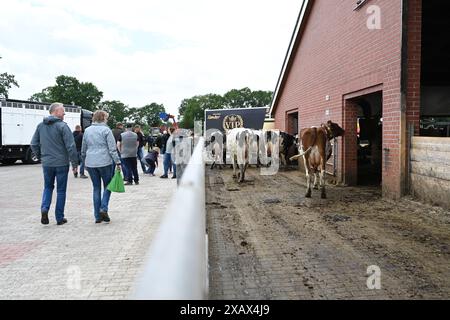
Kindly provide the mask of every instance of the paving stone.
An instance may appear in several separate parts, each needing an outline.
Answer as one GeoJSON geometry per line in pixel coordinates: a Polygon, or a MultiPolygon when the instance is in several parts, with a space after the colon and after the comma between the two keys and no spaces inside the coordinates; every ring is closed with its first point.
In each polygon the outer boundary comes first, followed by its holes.
{"type": "Polygon", "coordinates": [[[140,174],[140,185],[127,186],[124,194],[112,193],[109,211],[111,223],[95,224],[92,203],[92,184],[90,179],[76,179],[69,173],[65,213],[68,223],[62,226],[57,226],[54,219],[54,211],[56,200],[55,191],[49,216],[50,224],[45,226],[40,223],[40,205],[43,186],[42,165],[24,165],[18,164],[11,166],[0,166],[0,181],[7,181],[8,188],[3,188],[0,192],[0,216],[2,220],[0,227],[0,299],[84,299],[88,298],[124,299],[131,290],[153,238],[162,219],[169,201],[176,187],[176,180],[158,178],[162,166],[158,167],[155,178],[140,174]]]}

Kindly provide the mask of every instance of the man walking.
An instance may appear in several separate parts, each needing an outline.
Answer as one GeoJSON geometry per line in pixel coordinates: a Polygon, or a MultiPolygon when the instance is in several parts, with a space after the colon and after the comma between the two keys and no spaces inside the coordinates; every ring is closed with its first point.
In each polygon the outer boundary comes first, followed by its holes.
{"type": "Polygon", "coordinates": [[[124,162],[126,168],[127,174],[125,177],[126,182],[125,185],[132,185],[134,181],[137,186],[139,183],[139,178],[137,168],[137,152],[139,144],[138,137],[136,133],[132,132],[133,127],[132,124],[127,124],[127,131],[121,134],[119,138],[118,145],[118,149],[124,162]]]}
{"type": "MultiPolygon", "coordinates": [[[[116,124],[116,128],[112,130],[113,135],[115,139],[117,146],[121,135],[124,131],[124,127],[122,123],[119,122],[116,124]]],[[[123,171],[124,178],[128,176],[127,168],[126,167],[123,160],[120,152],[119,149],[117,149],[118,153],[121,163],[122,173],[123,171]]]]}
{"type": "Polygon", "coordinates": [[[137,134],[139,143],[137,153],[137,158],[139,161],[140,162],[143,173],[147,172],[146,171],[146,168],[144,162],[144,152],[145,140],[146,140],[141,130],[141,129],[140,125],[135,125],[134,130],[135,133],[137,134]]]}
{"type": "Polygon", "coordinates": [[[50,116],[45,118],[37,127],[32,139],[31,144],[32,151],[41,160],[42,164],[44,179],[44,188],[41,207],[41,224],[49,224],[48,214],[52,200],[52,196],[54,188],[55,178],[57,185],[57,196],[55,212],[55,217],[58,225],[62,225],[68,222],[64,215],[68,175],[70,161],[72,164],[73,172],[77,174],[78,156],[73,135],[68,125],[64,122],[65,109],[62,103],[52,103],[49,110],[50,116]]]}
{"type": "MultiPolygon", "coordinates": [[[[75,130],[73,133],[75,143],[79,161],[80,168],[79,172],[80,174],[80,178],[86,179],[88,178],[84,173],[84,168],[85,166],[83,161],[82,160],[81,155],[81,151],[83,138],[83,134],[82,129],[80,125],[76,125],[75,130]]],[[[74,173],[75,178],[77,178],[79,173],[75,172],[74,173]]]]}

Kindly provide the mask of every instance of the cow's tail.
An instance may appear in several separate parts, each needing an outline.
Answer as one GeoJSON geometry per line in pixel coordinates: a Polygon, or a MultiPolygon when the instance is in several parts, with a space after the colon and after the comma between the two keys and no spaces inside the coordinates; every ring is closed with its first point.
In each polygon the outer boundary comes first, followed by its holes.
{"type": "Polygon", "coordinates": [[[293,156],[288,159],[291,161],[292,161],[296,160],[301,157],[305,155],[305,154],[311,150],[312,146],[311,146],[305,151],[301,150],[298,155],[293,156]]]}

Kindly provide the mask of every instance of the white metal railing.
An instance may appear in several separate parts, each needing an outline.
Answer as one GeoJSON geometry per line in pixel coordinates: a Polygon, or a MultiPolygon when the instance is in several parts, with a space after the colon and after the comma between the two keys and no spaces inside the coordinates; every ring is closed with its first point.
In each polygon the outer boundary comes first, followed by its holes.
{"type": "Polygon", "coordinates": [[[208,295],[208,268],[205,199],[205,176],[203,154],[204,139],[200,138],[189,162],[184,172],[180,183],[170,203],[164,218],[150,248],[146,263],[142,274],[138,279],[132,299],[185,300],[193,300],[206,299],[208,295]]]}

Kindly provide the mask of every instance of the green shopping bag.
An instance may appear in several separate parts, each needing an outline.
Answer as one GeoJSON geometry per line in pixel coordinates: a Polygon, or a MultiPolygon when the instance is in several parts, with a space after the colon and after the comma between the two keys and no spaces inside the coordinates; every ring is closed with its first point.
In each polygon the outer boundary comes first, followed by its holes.
{"type": "Polygon", "coordinates": [[[115,173],[112,179],[108,185],[107,188],[109,191],[114,192],[122,193],[126,191],[125,190],[123,179],[121,173],[122,172],[118,169],[116,169],[115,173]]]}

